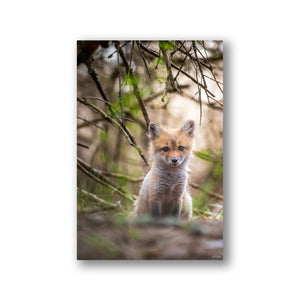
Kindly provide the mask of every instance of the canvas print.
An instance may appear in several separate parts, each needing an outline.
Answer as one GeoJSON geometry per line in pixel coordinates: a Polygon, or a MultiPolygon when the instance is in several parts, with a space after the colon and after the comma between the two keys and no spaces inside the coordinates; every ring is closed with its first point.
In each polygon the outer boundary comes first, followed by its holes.
{"type": "Polygon", "coordinates": [[[217,40],[110,41],[98,40],[79,40],[77,44],[77,259],[85,260],[223,260],[223,41],[217,40]]]}

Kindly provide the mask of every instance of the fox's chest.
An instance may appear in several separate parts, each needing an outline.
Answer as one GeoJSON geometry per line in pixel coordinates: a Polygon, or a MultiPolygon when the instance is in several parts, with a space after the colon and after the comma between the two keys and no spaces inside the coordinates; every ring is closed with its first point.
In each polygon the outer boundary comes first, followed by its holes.
{"type": "Polygon", "coordinates": [[[157,197],[159,197],[160,201],[163,203],[178,202],[182,196],[184,191],[186,187],[186,176],[179,176],[181,177],[167,178],[160,178],[159,182],[157,183],[155,188],[157,197]]]}

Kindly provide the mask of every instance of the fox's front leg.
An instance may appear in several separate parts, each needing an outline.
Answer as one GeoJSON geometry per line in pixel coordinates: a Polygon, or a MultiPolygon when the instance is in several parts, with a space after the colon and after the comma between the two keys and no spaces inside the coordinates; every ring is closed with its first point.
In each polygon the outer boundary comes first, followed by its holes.
{"type": "Polygon", "coordinates": [[[161,218],[161,203],[158,201],[151,201],[149,204],[150,214],[152,217],[157,218],[161,218]]]}
{"type": "Polygon", "coordinates": [[[182,202],[181,201],[177,201],[172,209],[171,214],[172,216],[179,217],[181,213],[182,206],[182,202]]]}

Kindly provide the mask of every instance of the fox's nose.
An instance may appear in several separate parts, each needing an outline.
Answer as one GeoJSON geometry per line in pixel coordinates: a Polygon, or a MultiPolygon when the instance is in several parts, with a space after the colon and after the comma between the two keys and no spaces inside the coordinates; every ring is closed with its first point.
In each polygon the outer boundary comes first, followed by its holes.
{"type": "Polygon", "coordinates": [[[172,163],[177,163],[178,159],[176,158],[172,158],[172,163]]]}

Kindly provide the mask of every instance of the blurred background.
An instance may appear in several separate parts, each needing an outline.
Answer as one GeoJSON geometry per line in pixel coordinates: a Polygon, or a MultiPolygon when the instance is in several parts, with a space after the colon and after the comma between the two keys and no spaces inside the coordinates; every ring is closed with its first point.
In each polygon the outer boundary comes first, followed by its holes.
{"type": "Polygon", "coordinates": [[[223,219],[223,41],[77,41],[77,48],[77,164],[78,168],[77,193],[78,212],[98,212],[107,217],[125,217],[130,216],[134,208],[133,204],[145,175],[149,169],[151,162],[148,152],[147,124],[151,121],[161,124],[165,127],[179,127],[185,120],[192,119],[196,122],[195,146],[190,165],[189,189],[193,199],[193,219],[223,219]]]}

